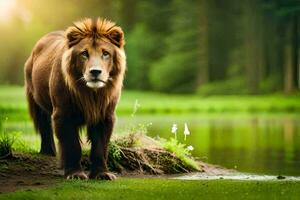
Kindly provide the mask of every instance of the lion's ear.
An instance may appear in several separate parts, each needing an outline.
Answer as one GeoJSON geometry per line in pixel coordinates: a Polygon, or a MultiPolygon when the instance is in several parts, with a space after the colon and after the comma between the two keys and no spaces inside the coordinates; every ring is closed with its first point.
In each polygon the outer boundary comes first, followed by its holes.
{"type": "Polygon", "coordinates": [[[70,27],[66,29],[68,30],[65,31],[65,35],[67,39],[67,41],[69,48],[80,42],[80,41],[83,37],[82,32],[77,28],[73,26],[70,27]]]}
{"type": "Polygon", "coordinates": [[[120,48],[122,48],[125,44],[124,38],[124,34],[121,28],[117,26],[115,27],[114,27],[110,30],[109,30],[107,34],[109,39],[110,39],[111,42],[120,48]]]}

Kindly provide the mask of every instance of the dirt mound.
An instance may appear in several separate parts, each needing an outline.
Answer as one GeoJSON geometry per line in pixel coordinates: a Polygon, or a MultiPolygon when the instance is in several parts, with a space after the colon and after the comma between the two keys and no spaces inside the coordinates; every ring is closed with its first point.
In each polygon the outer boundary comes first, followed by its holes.
{"type": "MultiPolygon", "coordinates": [[[[111,142],[109,150],[109,160],[108,165],[111,171],[116,173],[119,176],[135,176],[160,175],[180,174],[192,172],[198,172],[210,174],[212,173],[219,172],[224,173],[223,169],[218,167],[194,160],[190,155],[179,155],[174,152],[169,151],[165,149],[155,140],[151,138],[133,135],[120,138],[111,142]]],[[[0,159],[0,193],[14,191],[18,189],[29,189],[33,187],[45,187],[56,183],[63,180],[63,171],[59,167],[59,163],[58,158],[54,157],[44,156],[37,154],[32,154],[12,153],[10,156],[0,159]]],[[[84,155],[82,159],[82,165],[87,172],[90,166],[87,155],[84,155]]],[[[183,146],[178,145],[178,148],[182,148],[183,146]]]]}
{"type": "Polygon", "coordinates": [[[120,147],[121,152],[120,159],[116,160],[110,159],[109,164],[112,171],[116,171],[122,174],[133,173],[160,175],[165,174],[187,173],[190,172],[201,171],[203,170],[198,170],[186,164],[174,154],[169,152],[162,149],[154,148],[130,148],[120,147]]]}

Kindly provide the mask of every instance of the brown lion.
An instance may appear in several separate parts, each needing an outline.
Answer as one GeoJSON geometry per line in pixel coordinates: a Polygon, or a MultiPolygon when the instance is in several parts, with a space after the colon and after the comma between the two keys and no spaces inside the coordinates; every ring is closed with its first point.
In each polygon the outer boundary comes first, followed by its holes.
{"type": "Polygon", "coordinates": [[[108,145],[113,130],[115,119],[115,109],[119,99],[121,92],[126,65],[126,61],[124,49],[124,35],[122,29],[114,23],[108,20],[98,18],[97,20],[87,19],[76,22],[65,31],[51,32],[40,39],[35,46],[30,56],[25,64],[25,80],[26,90],[30,113],[36,129],[40,134],[41,138],[41,148],[40,153],[50,155],[56,155],[56,151],[53,136],[54,131],[59,142],[61,157],[61,163],[64,169],[64,174],[67,179],[77,178],[84,179],[107,179],[111,180],[116,178],[113,174],[109,172],[107,167],[108,145]],[[91,165],[89,176],[84,173],[81,166],[81,147],[79,133],[79,129],[85,125],[87,126],[87,132],[91,147],[90,157],[91,165]]]}

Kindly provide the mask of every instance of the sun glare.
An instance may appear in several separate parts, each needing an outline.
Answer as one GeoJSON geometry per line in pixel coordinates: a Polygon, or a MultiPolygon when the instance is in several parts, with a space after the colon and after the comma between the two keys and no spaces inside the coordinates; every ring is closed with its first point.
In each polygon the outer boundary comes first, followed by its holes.
{"type": "Polygon", "coordinates": [[[16,1],[14,0],[0,0],[0,22],[4,23],[9,22],[13,15],[14,8],[16,7],[16,1]]]}

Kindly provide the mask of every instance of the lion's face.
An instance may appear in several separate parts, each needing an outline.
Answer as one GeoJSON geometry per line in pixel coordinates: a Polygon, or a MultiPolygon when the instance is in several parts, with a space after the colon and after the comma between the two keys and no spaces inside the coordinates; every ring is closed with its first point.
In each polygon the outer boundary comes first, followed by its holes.
{"type": "Polygon", "coordinates": [[[78,44],[74,46],[73,55],[75,57],[76,61],[74,66],[80,75],[82,81],[84,81],[86,85],[91,88],[96,89],[107,86],[106,85],[112,78],[110,75],[113,70],[114,64],[113,59],[115,55],[115,49],[113,45],[109,42],[100,39],[95,41],[89,38],[84,38],[86,39],[81,40],[78,44]]]}
{"type": "Polygon", "coordinates": [[[75,25],[70,27],[66,30],[66,43],[68,47],[64,54],[62,59],[63,71],[68,85],[70,86],[76,84],[85,84],[86,86],[95,90],[109,85],[124,75],[125,68],[124,39],[124,35],[122,29],[110,21],[98,19],[95,21],[88,19],[73,24],[75,25]]]}

